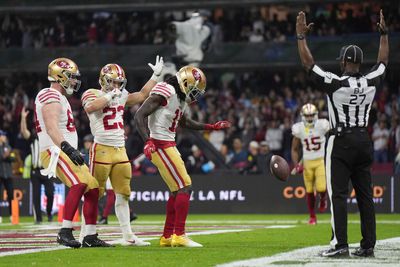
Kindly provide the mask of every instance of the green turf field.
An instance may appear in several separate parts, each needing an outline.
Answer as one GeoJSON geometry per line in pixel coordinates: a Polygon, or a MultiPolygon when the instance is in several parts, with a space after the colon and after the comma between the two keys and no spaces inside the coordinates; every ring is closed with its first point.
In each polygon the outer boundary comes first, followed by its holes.
{"type": "MultiPolygon", "coordinates": [[[[237,260],[266,256],[299,248],[317,245],[327,245],[330,238],[330,215],[320,215],[318,224],[314,226],[306,225],[307,215],[191,215],[188,220],[187,233],[195,232],[202,235],[193,235],[192,239],[203,244],[205,248],[158,248],[158,232],[162,230],[163,215],[141,215],[138,220],[133,223],[133,228],[136,232],[141,233],[141,237],[150,239],[152,246],[143,248],[118,246],[114,248],[61,249],[59,250],[1,257],[1,249],[6,250],[13,242],[5,243],[3,238],[13,233],[35,233],[39,236],[37,240],[49,242],[46,247],[55,248],[59,247],[54,242],[58,227],[56,223],[51,224],[50,229],[46,229],[46,224],[37,227],[30,222],[32,218],[21,218],[20,226],[11,226],[6,221],[0,224],[0,266],[143,266],[211,266],[237,260]],[[289,228],[274,228],[276,227],[291,227],[289,228]]],[[[400,215],[377,215],[377,239],[385,239],[393,237],[400,237],[400,215]]],[[[361,239],[359,220],[358,215],[350,215],[348,228],[349,238],[349,243],[356,243],[361,239]]],[[[119,239],[115,217],[109,221],[110,224],[99,229],[100,236],[107,240],[119,239]]],[[[22,236],[11,239],[16,242],[20,240],[35,241],[36,237],[31,238],[22,236]]],[[[28,247],[34,247],[39,245],[34,242],[25,245],[28,247]]],[[[24,247],[24,244],[13,244],[17,247],[20,246],[24,247]]],[[[400,249],[396,252],[400,254],[400,249]]]]}

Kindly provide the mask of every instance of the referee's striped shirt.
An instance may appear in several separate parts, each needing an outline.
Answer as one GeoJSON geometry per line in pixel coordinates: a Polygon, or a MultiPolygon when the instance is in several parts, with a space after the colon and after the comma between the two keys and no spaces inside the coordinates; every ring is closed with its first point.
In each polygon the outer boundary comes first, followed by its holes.
{"type": "Polygon", "coordinates": [[[335,128],[338,122],[342,123],[345,127],[367,127],[368,125],[369,114],[376,90],[382,82],[384,78],[386,67],[384,63],[381,62],[372,67],[372,68],[367,74],[355,73],[345,73],[341,76],[338,76],[330,72],[325,71],[317,65],[313,66],[310,72],[311,77],[319,87],[325,90],[327,94],[329,118],[331,128],[335,128]]]}

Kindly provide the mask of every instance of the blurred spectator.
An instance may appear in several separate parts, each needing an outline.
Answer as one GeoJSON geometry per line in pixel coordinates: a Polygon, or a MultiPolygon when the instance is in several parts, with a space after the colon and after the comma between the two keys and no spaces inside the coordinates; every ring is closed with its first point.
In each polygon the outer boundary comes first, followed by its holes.
{"type": "Polygon", "coordinates": [[[263,168],[265,168],[265,164],[263,156],[259,155],[259,146],[258,142],[252,140],[249,144],[248,149],[248,153],[246,166],[243,168],[241,168],[239,172],[242,174],[258,174],[263,173],[263,168]]]}
{"type": "Polygon", "coordinates": [[[266,140],[270,149],[273,154],[282,155],[282,150],[283,132],[282,128],[280,128],[277,121],[273,119],[270,123],[270,126],[267,131],[265,137],[265,142],[266,140]]]}
{"type": "Polygon", "coordinates": [[[269,168],[270,161],[273,155],[270,151],[268,145],[269,144],[265,141],[261,141],[263,142],[260,142],[259,156],[262,164],[264,164],[264,167],[260,170],[262,170],[262,173],[266,173],[269,168]]]}
{"type": "Polygon", "coordinates": [[[384,120],[380,120],[377,127],[374,128],[372,136],[372,139],[374,143],[374,161],[378,163],[386,163],[388,160],[388,154],[387,156],[388,151],[389,131],[386,126],[386,121],[384,120]]]}
{"type": "Polygon", "coordinates": [[[239,138],[235,138],[233,141],[233,154],[231,159],[229,163],[233,168],[238,169],[244,168],[247,164],[247,153],[243,148],[242,142],[239,138]]]}
{"type": "MultiPolygon", "coordinates": [[[[3,184],[6,190],[9,210],[9,214],[11,217],[12,212],[11,210],[13,197],[14,197],[13,189],[12,172],[12,168],[11,164],[14,159],[13,154],[7,140],[6,132],[0,130],[0,192],[1,197],[0,201],[2,201],[3,191],[1,185],[3,184]]],[[[1,218],[1,213],[0,217],[1,218]]]]}
{"type": "Polygon", "coordinates": [[[203,173],[202,167],[206,162],[206,160],[202,152],[196,145],[192,145],[192,147],[191,149],[192,153],[187,159],[185,164],[188,171],[188,173],[199,174],[199,173],[203,173]]]}

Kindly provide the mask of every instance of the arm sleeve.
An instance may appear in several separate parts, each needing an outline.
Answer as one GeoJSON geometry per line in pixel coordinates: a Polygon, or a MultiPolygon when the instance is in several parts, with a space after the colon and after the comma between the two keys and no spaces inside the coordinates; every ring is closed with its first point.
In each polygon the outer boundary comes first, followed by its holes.
{"type": "Polygon", "coordinates": [[[37,97],[38,101],[42,104],[47,104],[55,102],[60,103],[61,101],[61,95],[58,91],[51,89],[47,89],[49,90],[44,90],[39,93],[37,97]]]}
{"type": "Polygon", "coordinates": [[[155,87],[151,90],[150,95],[154,95],[155,94],[163,96],[167,101],[170,98],[174,92],[174,90],[171,86],[164,82],[159,82],[161,83],[157,83],[155,87]]]}
{"type": "Polygon", "coordinates": [[[315,64],[311,69],[309,72],[310,77],[319,88],[323,89],[327,93],[331,93],[338,89],[340,86],[340,78],[336,75],[330,72],[324,71],[322,68],[315,64]]]}
{"type": "Polygon", "coordinates": [[[369,72],[365,75],[365,77],[367,80],[369,86],[372,85],[376,87],[380,87],[379,86],[383,81],[385,77],[386,71],[386,65],[382,62],[380,62],[373,66],[369,72]]]}
{"type": "Polygon", "coordinates": [[[81,98],[82,106],[85,108],[86,105],[93,101],[97,98],[97,92],[96,94],[95,90],[89,89],[83,93],[81,98]]]}

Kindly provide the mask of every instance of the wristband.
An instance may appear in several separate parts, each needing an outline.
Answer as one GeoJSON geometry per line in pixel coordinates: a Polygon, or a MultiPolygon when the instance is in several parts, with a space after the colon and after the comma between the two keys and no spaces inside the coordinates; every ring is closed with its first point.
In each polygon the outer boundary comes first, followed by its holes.
{"type": "Polygon", "coordinates": [[[205,124],[204,126],[204,130],[213,130],[214,129],[214,125],[212,124],[205,124]]]}
{"type": "Polygon", "coordinates": [[[301,40],[305,39],[305,35],[303,34],[297,34],[296,36],[297,40],[301,40]]]}
{"type": "Polygon", "coordinates": [[[150,79],[154,81],[159,82],[161,81],[161,74],[157,75],[153,73],[150,79]]]}

